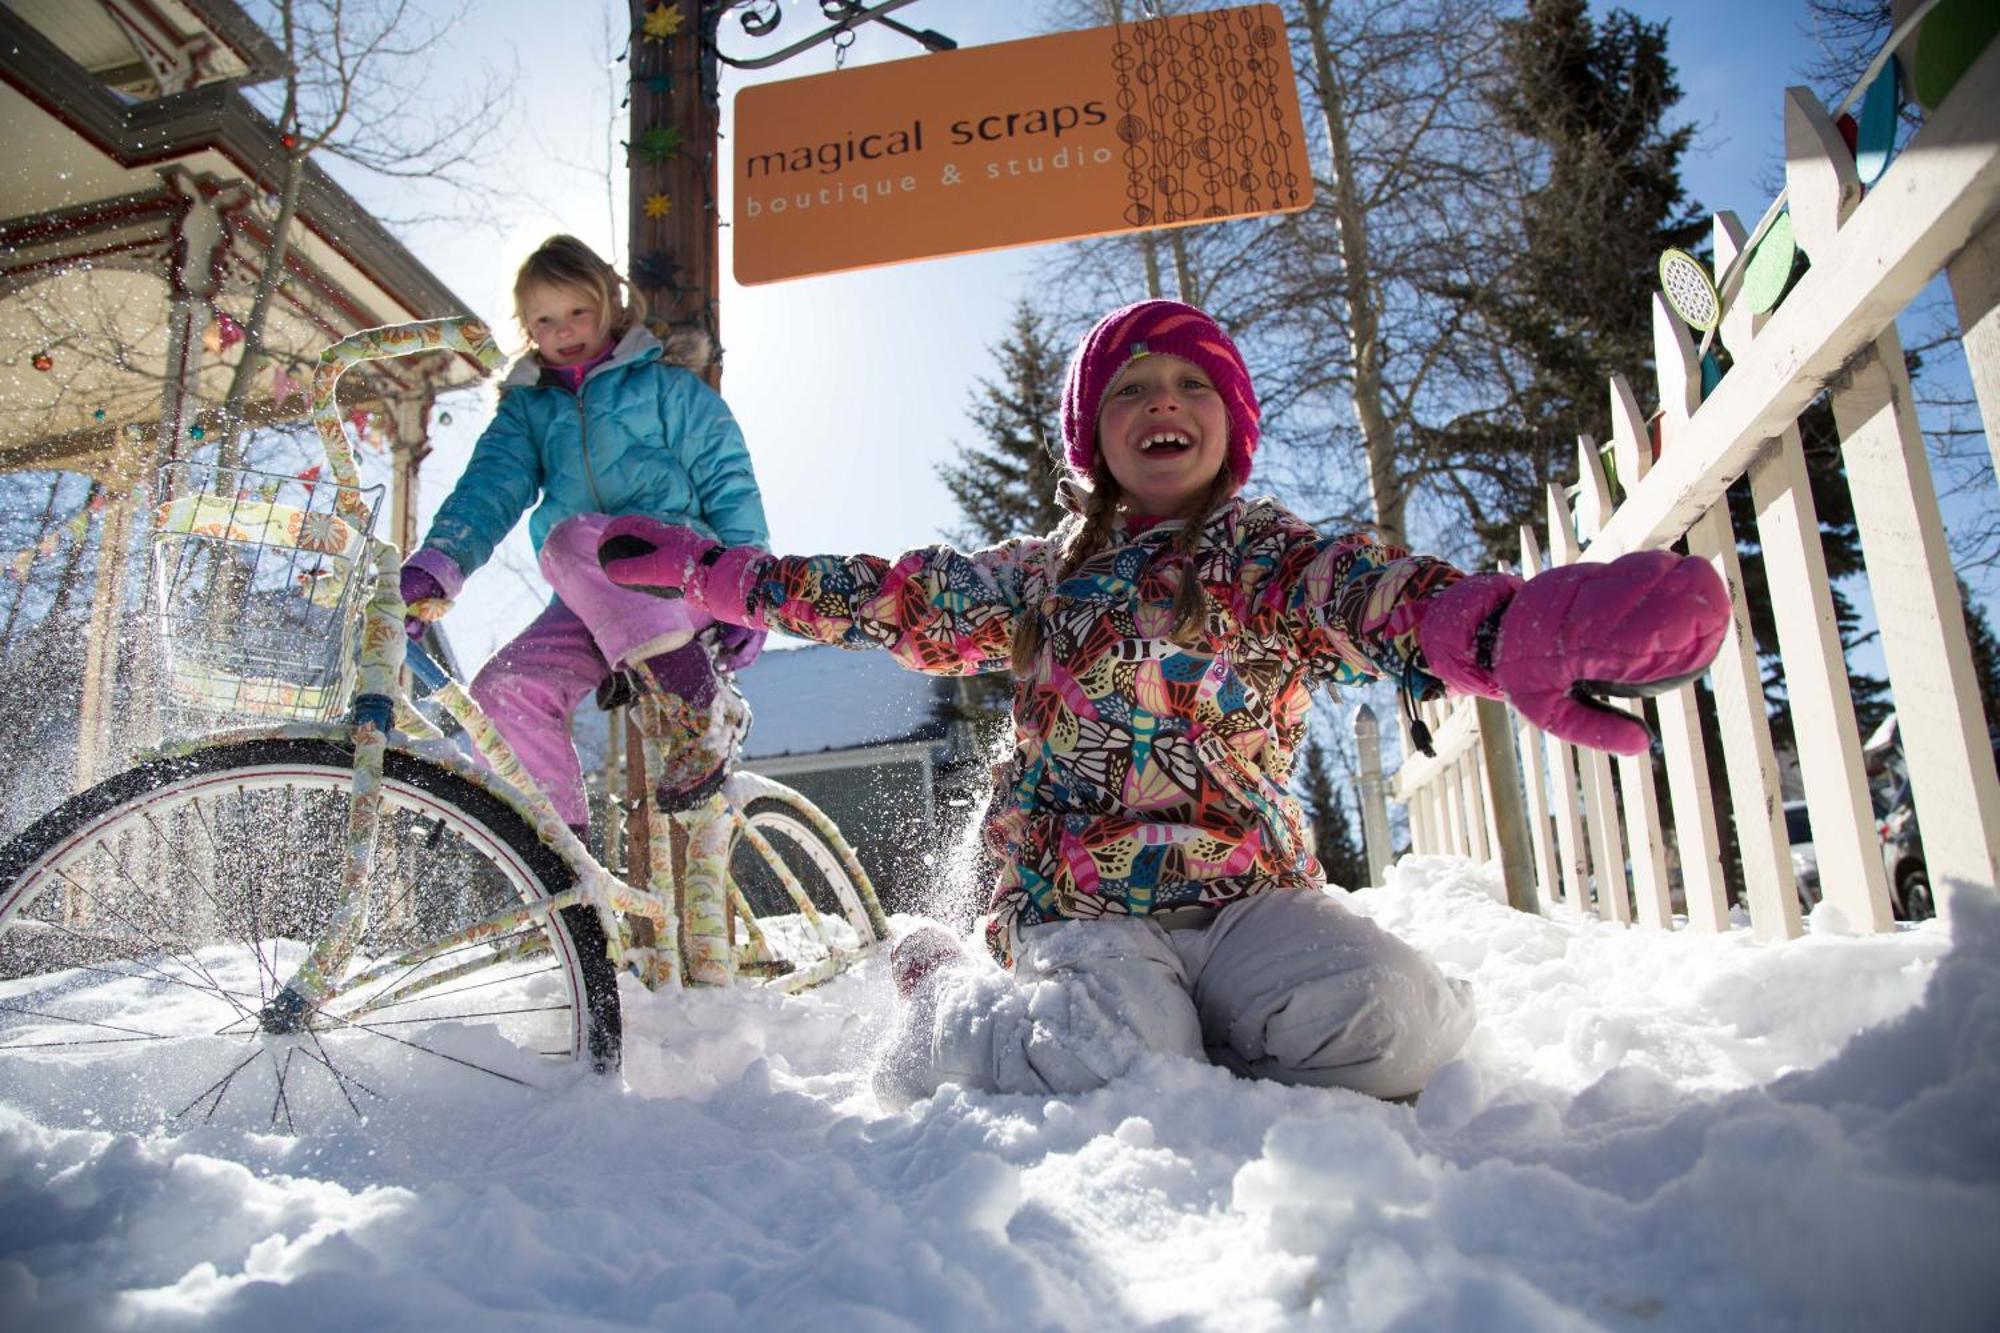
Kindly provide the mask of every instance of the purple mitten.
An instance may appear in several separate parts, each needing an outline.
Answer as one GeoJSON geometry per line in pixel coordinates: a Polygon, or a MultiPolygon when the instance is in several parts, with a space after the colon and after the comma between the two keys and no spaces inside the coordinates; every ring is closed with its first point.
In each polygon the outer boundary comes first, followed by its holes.
{"type": "Polygon", "coordinates": [[[747,608],[758,565],[770,557],[756,547],[726,547],[692,529],[669,525],[643,515],[627,515],[614,519],[601,533],[598,549],[599,564],[615,584],[655,592],[662,597],[685,597],[723,623],[763,629],[762,620],[747,608]]]}
{"type": "MultiPolygon", "coordinates": [[[[412,564],[404,564],[399,575],[400,593],[407,608],[413,608],[419,603],[446,600],[447,594],[441,583],[429,572],[412,564]]],[[[421,640],[431,621],[411,611],[406,612],[404,622],[406,635],[413,641],[421,640]]]]}
{"type": "Polygon", "coordinates": [[[1570,742],[1622,754],[1644,753],[1651,736],[1641,719],[1606,705],[1600,695],[1636,696],[1660,693],[1692,680],[1710,664],[1729,625],[1730,609],[1725,584],[1706,560],[1657,550],[1630,553],[1607,563],[1586,562],[1550,570],[1525,583],[1505,574],[1467,578],[1438,594],[1423,611],[1418,637],[1428,666],[1447,686],[1489,697],[1503,696],[1524,716],[1544,730],[1570,742]]]}
{"type": "Polygon", "coordinates": [[[734,672],[743,670],[753,663],[759,655],[767,637],[766,631],[735,625],[725,625],[717,637],[716,664],[727,670],[734,672]]]}

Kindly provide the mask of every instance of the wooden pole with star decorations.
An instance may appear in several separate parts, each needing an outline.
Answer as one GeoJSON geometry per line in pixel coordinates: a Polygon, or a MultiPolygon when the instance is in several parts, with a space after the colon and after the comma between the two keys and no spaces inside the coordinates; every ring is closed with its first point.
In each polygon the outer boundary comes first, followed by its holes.
{"type": "Polygon", "coordinates": [[[728,0],[629,0],[632,23],[629,162],[630,180],[629,277],[647,301],[649,327],[667,343],[674,359],[694,362],[711,387],[720,387],[719,287],[717,170],[719,107],[715,31],[728,0]]]}
{"type": "MultiPolygon", "coordinates": [[[[717,169],[719,102],[716,28],[731,0],[629,0],[631,21],[628,163],[630,185],[627,275],[646,301],[648,326],[669,348],[669,358],[698,371],[712,388],[720,389],[719,287],[717,169]]],[[[624,716],[626,880],[643,888],[651,882],[651,792],[634,708],[620,708],[624,716]]]]}

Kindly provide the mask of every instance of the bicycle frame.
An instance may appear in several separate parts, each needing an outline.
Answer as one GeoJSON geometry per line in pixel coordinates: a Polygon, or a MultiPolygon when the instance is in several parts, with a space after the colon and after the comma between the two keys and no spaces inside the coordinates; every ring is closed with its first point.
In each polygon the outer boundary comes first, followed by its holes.
{"type": "MultiPolygon", "coordinates": [[[[795,793],[753,773],[732,772],[718,790],[689,810],[657,813],[649,822],[651,851],[648,887],[630,886],[601,864],[561,818],[470,694],[406,637],[400,583],[401,551],[371,534],[367,547],[375,578],[362,617],[355,682],[348,721],[245,729],[166,749],[168,755],[263,736],[311,737],[351,743],[354,758],[345,861],[331,926],[257,1018],[263,1031],[294,1032],[330,999],[472,940],[488,938],[578,903],[590,903],[602,921],[612,962],[633,971],[648,985],[730,985],[737,978],[736,922],[740,920],[753,951],[772,958],[755,916],[726,873],[729,848],[740,834],[763,859],[826,950],[822,962],[769,977],[773,987],[792,991],[826,980],[869,953],[887,934],[887,923],[865,873],[834,825],[795,793]],[[499,911],[419,951],[343,976],[367,928],[365,887],[373,864],[384,761],[392,730],[426,746],[399,745],[424,760],[451,769],[514,809],[573,870],[577,886],[559,896],[499,911]],[[839,947],[796,875],[742,813],[752,799],[777,795],[816,825],[858,892],[871,937],[859,950],[839,947]],[[406,667],[468,734],[485,768],[461,756],[416,709],[398,683],[406,667]],[[629,917],[652,922],[653,943],[636,947],[625,928],[629,917]],[[673,847],[677,830],[687,851],[677,875],[673,847]]],[[[363,331],[323,351],[314,379],[314,420],[343,499],[359,490],[358,470],[335,404],[339,377],[359,361],[445,350],[470,356],[490,370],[502,359],[482,323],[457,319],[363,331]]],[[[649,737],[645,749],[650,772],[656,758],[649,737]]]]}

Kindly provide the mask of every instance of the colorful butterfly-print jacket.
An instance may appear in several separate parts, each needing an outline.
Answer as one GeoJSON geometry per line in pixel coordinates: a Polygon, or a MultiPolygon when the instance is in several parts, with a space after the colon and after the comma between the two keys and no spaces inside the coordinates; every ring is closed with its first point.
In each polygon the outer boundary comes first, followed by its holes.
{"type": "Polygon", "coordinates": [[[1198,646],[1182,647],[1169,638],[1181,559],[1171,549],[1177,521],[1126,534],[1052,586],[1055,545],[1047,538],[1018,540],[970,554],[933,546],[887,560],[874,556],[773,558],[759,567],[752,606],[771,628],[852,648],[887,648],[905,667],[940,675],[1007,670],[1018,616],[1042,617],[1042,653],[1013,692],[1014,752],[1000,768],[985,837],[1002,868],[988,927],[988,944],[1008,962],[1016,930],[1040,922],[1225,903],[1254,893],[1323,885],[1323,872],[1307,849],[1301,809],[1287,790],[1293,754],[1304,734],[1311,685],[1390,677],[1421,699],[1441,692],[1416,653],[1414,607],[1460,576],[1451,566],[1355,535],[1327,539],[1272,501],[1237,498],[1209,517],[1195,560],[1211,606],[1198,646]]]}

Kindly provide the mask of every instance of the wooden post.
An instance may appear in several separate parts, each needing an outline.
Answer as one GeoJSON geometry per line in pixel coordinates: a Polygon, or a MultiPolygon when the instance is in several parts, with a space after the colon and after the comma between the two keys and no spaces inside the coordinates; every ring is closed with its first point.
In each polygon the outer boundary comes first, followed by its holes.
{"type": "MultiPolygon", "coordinates": [[[[630,36],[629,198],[627,275],[648,306],[647,326],[664,341],[694,336],[706,346],[670,348],[673,358],[700,373],[711,388],[721,388],[717,163],[719,87],[716,30],[726,6],[691,0],[672,5],[655,0],[629,0],[630,36]],[[647,32],[648,18],[671,9],[684,17],[678,33],[647,32]]],[[[653,819],[644,741],[628,707],[625,738],[626,796],[631,813],[626,832],[627,880],[636,886],[652,884],[653,819]]]]}
{"type": "Polygon", "coordinates": [[[623,800],[625,751],[624,710],[616,707],[606,714],[606,753],[600,781],[604,794],[604,817],[598,830],[601,849],[601,859],[614,874],[621,873],[628,858],[622,843],[625,825],[623,800]]]}
{"type": "MultiPolygon", "coordinates": [[[[626,823],[626,881],[636,888],[651,887],[650,858],[652,807],[651,776],[646,759],[645,739],[639,730],[634,707],[620,709],[624,726],[624,788],[629,816],[626,823]]],[[[652,940],[642,940],[641,944],[650,945],[652,940]]],[[[619,717],[614,716],[611,723],[619,722],[619,717]]]]}
{"type": "MultiPolygon", "coordinates": [[[[147,516],[139,511],[151,489],[141,483],[146,461],[140,440],[122,434],[100,484],[106,488],[107,500],[102,512],[91,611],[91,625],[86,639],[73,789],[80,792],[98,781],[111,748],[111,716],[116,693],[120,644],[124,641],[125,591],[133,531],[145,529],[147,516]]],[[[136,734],[127,737],[126,750],[137,749],[148,737],[136,734]]],[[[121,710],[139,726],[145,725],[137,710],[121,710]]]]}
{"type": "Polygon", "coordinates": [[[1499,862],[1510,906],[1530,914],[1538,911],[1534,883],[1534,873],[1513,733],[1506,705],[1494,700],[1476,699],[1479,741],[1478,763],[1486,778],[1485,792],[1493,854],[1499,862]]]}
{"type": "MultiPolygon", "coordinates": [[[[421,464],[430,451],[427,439],[429,411],[434,399],[428,392],[413,398],[391,398],[383,401],[388,422],[390,457],[389,511],[387,527],[377,529],[406,556],[415,551],[418,542],[417,523],[421,464]]],[[[399,675],[401,688],[408,692],[412,682],[407,666],[399,675]]]]}
{"type": "Polygon", "coordinates": [[[681,0],[677,10],[686,17],[680,32],[651,39],[645,35],[648,15],[668,7],[655,0],[629,0],[632,27],[629,160],[630,174],[628,274],[649,305],[648,324],[665,337],[691,330],[706,336],[709,345],[703,375],[712,388],[721,387],[717,171],[719,90],[715,31],[725,7],[702,0],[681,0]]]}

